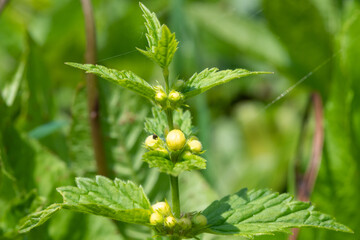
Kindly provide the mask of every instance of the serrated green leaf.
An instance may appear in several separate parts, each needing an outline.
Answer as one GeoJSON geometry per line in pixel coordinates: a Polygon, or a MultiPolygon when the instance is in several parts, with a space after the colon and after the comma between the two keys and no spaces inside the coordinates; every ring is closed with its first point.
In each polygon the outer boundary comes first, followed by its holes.
{"type": "Polygon", "coordinates": [[[178,43],[175,38],[175,34],[171,32],[167,26],[165,25],[160,26],[160,23],[157,18],[155,13],[150,12],[141,2],[140,6],[143,12],[143,16],[145,19],[145,24],[147,31],[146,36],[148,43],[149,47],[146,48],[146,50],[138,49],[139,51],[152,60],[164,69],[168,67],[171,62],[176,51],[178,43]]]}
{"type": "Polygon", "coordinates": [[[159,168],[159,171],[176,176],[185,171],[198,170],[206,168],[206,160],[199,156],[192,154],[187,154],[179,159],[175,164],[171,161],[167,152],[154,150],[147,152],[143,155],[143,160],[148,163],[150,168],[159,168]]]}
{"type": "Polygon", "coordinates": [[[161,29],[161,37],[158,43],[158,45],[154,50],[154,57],[156,62],[163,68],[167,68],[171,62],[175,53],[176,52],[178,43],[175,38],[175,34],[170,32],[169,28],[165,25],[163,25],[161,29]]]}
{"type": "Polygon", "coordinates": [[[226,83],[232,80],[252,75],[263,74],[270,74],[270,72],[252,72],[245,69],[225,70],[220,71],[216,68],[212,68],[210,69],[206,69],[199,73],[195,73],[189,80],[185,82],[185,86],[182,92],[184,94],[185,98],[189,98],[204,92],[215,86],[226,83]]]}
{"type": "Polygon", "coordinates": [[[62,208],[62,204],[53,204],[41,211],[33,213],[24,218],[21,222],[23,222],[21,226],[19,227],[19,231],[20,233],[24,233],[29,231],[36,227],[37,227],[44,223],[49,219],[58,211],[62,208]]]}
{"type": "Polygon", "coordinates": [[[192,124],[192,120],[190,111],[186,110],[187,111],[184,111],[181,109],[174,112],[173,121],[174,119],[174,126],[179,129],[184,133],[186,137],[188,137],[194,133],[194,128],[192,124]]]}
{"type": "Polygon", "coordinates": [[[159,21],[157,18],[155,13],[150,12],[150,10],[145,7],[146,6],[141,3],[139,3],[140,7],[143,12],[143,16],[145,20],[145,26],[147,30],[146,36],[149,46],[150,49],[157,46],[160,38],[161,36],[161,26],[159,21]]]}
{"type": "Polygon", "coordinates": [[[210,233],[222,235],[240,235],[250,237],[257,235],[271,234],[277,232],[289,232],[289,228],[304,227],[313,227],[345,232],[352,232],[349,228],[335,221],[332,217],[313,210],[314,208],[310,203],[295,201],[291,195],[287,194],[278,194],[266,189],[247,191],[247,189],[243,189],[236,193],[225,197],[220,200],[214,202],[202,212],[207,217],[209,228],[205,231],[210,233]]]}
{"type": "Polygon", "coordinates": [[[164,133],[166,128],[168,128],[167,122],[167,118],[165,112],[163,111],[158,107],[153,107],[152,110],[152,117],[150,118],[146,118],[145,121],[145,131],[150,134],[155,134],[160,137],[164,138],[164,133]]]}
{"type": "Polygon", "coordinates": [[[101,77],[123,87],[131,90],[142,96],[143,96],[151,100],[153,100],[155,93],[155,91],[150,84],[135,74],[130,71],[123,70],[119,71],[114,69],[110,69],[100,65],[85,64],[73,63],[66,63],[67,65],[84,70],[88,73],[91,73],[101,77]]]}
{"type": "Polygon", "coordinates": [[[88,178],[76,178],[77,187],[68,186],[57,188],[58,192],[63,196],[63,208],[69,209],[75,211],[99,215],[114,219],[119,221],[148,225],[151,212],[150,210],[151,206],[149,201],[142,188],[129,181],[125,182],[119,179],[115,179],[114,181],[102,176],[96,176],[96,181],[88,178]]]}
{"type": "MultiPolygon", "coordinates": [[[[165,112],[160,109],[162,108],[157,107],[153,107],[152,109],[152,113],[153,117],[151,118],[146,118],[145,123],[145,131],[149,133],[150,134],[155,134],[163,138],[165,137],[164,135],[165,131],[168,127],[167,117],[165,112]]],[[[173,115],[174,127],[181,130],[185,135],[187,137],[191,136],[193,134],[194,130],[191,119],[191,114],[188,110],[184,111],[180,109],[176,111],[175,110],[173,115]]]]}

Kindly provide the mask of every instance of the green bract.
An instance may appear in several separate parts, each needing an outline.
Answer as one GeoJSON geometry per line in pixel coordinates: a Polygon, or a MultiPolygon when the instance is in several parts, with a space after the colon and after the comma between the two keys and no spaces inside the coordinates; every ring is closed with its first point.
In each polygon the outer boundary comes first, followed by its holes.
{"type": "Polygon", "coordinates": [[[119,221],[144,225],[152,228],[156,236],[170,236],[174,239],[193,238],[202,233],[207,233],[221,235],[239,235],[251,238],[257,235],[272,234],[276,232],[289,232],[289,229],[299,227],[313,227],[345,232],[352,232],[349,228],[337,222],[331,217],[314,210],[313,206],[308,203],[296,201],[288,194],[280,194],[267,190],[256,190],[249,191],[245,189],[216,201],[200,212],[181,213],[179,198],[178,176],[184,171],[200,170],[206,168],[206,160],[200,156],[203,147],[201,143],[194,135],[190,111],[181,110],[185,100],[204,92],[216,86],[242,77],[268,73],[241,69],[229,70],[207,69],[195,74],[186,81],[179,80],[174,84],[170,84],[168,67],[172,60],[176,51],[178,42],[167,26],[161,25],[156,16],[140,3],[144,18],[147,31],[146,36],[148,44],[145,50],[138,50],[161,67],[164,76],[165,86],[153,86],[132,72],[124,70],[120,71],[97,65],[72,63],[66,64],[84,70],[88,73],[95,74],[120,86],[129,89],[151,101],[154,105],[152,112],[152,118],[147,118],[145,124],[145,131],[150,135],[145,139],[140,139],[147,150],[142,156],[142,160],[160,171],[170,176],[172,207],[166,201],[157,203],[151,206],[150,202],[142,187],[131,182],[118,179],[112,180],[102,176],[91,178],[76,178],[76,187],[72,186],[61,187],[57,189],[64,199],[62,203],[54,204],[43,210],[31,214],[24,218],[19,228],[19,232],[26,232],[42,224],[62,208],[78,212],[99,215],[119,221]]]}

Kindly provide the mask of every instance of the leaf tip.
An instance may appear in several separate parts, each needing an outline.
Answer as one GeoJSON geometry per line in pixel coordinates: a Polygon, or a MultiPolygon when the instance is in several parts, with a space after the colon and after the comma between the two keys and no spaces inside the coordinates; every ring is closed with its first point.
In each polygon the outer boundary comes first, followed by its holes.
{"type": "Polygon", "coordinates": [[[141,2],[139,2],[139,5],[144,14],[147,12],[150,12],[146,6],[141,2]]]}
{"type": "Polygon", "coordinates": [[[76,64],[73,62],[66,62],[63,64],[70,66],[72,66],[76,64]]]}

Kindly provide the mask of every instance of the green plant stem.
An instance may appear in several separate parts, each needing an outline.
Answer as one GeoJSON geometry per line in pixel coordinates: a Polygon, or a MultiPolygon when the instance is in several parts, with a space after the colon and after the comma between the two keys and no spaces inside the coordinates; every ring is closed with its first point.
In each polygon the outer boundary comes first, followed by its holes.
{"type": "MultiPolygon", "coordinates": [[[[180,209],[179,190],[178,177],[170,176],[171,193],[172,199],[172,205],[175,217],[178,218],[180,217],[180,209]]],[[[174,129],[173,120],[173,110],[167,108],[166,112],[168,123],[169,131],[173,130],[174,129]]],[[[169,72],[167,68],[163,70],[163,74],[166,85],[166,92],[169,93],[169,72]]],[[[177,158],[172,155],[170,155],[170,160],[174,162],[176,162],[177,158]]],[[[173,237],[170,239],[179,239],[173,237]]]]}
{"type": "MultiPolygon", "coordinates": [[[[179,190],[178,177],[170,176],[171,192],[173,209],[175,217],[178,218],[180,217],[180,209],[179,190]]],[[[173,115],[172,110],[168,109],[167,111],[166,109],[167,119],[168,119],[169,131],[170,131],[174,128],[173,125],[173,115]]],[[[170,160],[174,162],[176,162],[177,159],[176,158],[172,153],[170,156],[170,160]]]]}
{"type": "Polygon", "coordinates": [[[163,74],[165,82],[165,89],[167,94],[169,94],[169,72],[168,68],[164,68],[163,70],[163,74]]]}
{"type": "Polygon", "coordinates": [[[166,112],[167,117],[168,121],[169,132],[170,131],[174,129],[173,122],[173,114],[171,109],[167,109],[166,112]]]}
{"type": "Polygon", "coordinates": [[[171,190],[172,198],[172,202],[174,214],[176,218],[179,218],[180,216],[180,209],[179,192],[178,177],[170,176],[171,190]]]}

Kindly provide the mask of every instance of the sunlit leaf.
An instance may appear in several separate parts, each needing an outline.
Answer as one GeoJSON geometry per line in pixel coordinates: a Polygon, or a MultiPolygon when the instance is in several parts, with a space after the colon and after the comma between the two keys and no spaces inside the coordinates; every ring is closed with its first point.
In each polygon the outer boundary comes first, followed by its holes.
{"type": "Polygon", "coordinates": [[[168,67],[172,60],[177,49],[178,43],[175,38],[175,34],[171,32],[167,26],[165,25],[160,26],[160,24],[155,14],[150,12],[141,2],[140,6],[143,12],[143,16],[145,19],[145,24],[147,31],[146,36],[149,46],[145,49],[147,50],[137,49],[142,53],[149,58],[155,62],[164,69],[168,67]]]}
{"type": "Polygon", "coordinates": [[[150,10],[145,7],[146,6],[141,3],[139,3],[140,7],[141,8],[143,12],[143,16],[145,20],[145,26],[147,30],[146,36],[148,43],[150,49],[157,47],[159,40],[161,36],[161,26],[159,21],[157,18],[155,13],[150,12],[150,10]]]}
{"type": "Polygon", "coordinates": [[[97,176],[95,180],[87,178],[76,178],[77,187],[68,186],[57,188],[58,192],[63,196],[63,208],[75,211],[99,215],[114,219],[119,221],[148,225],[151,212],[150,209],[151,206],[149,201],[142,188],[137,186],[130,181],[126,182],[119,179],[111,180],[102,176],[97,176]]]}
{"type": "MultiPolygon", "coordinates": [[[[151,118],[146,118],[145,123],[145,131],[146,131],[150,134],[155,134],[163,138],[164,138],[165,131],[168,127],[167,116],[166,118],[166,113],[159,108],[155,106],[152,110],[152,113],[153,117],[151,118]]],[[[188,137],[194,132],[194,128],[192,124],[190,112],[188,110],[184,111],[181,109],[174,111],[173,118],[174,123],[174,127],[181,130],[185,135],[187,137],[188,137]]]]}
{"type": "Polygon", "coordinates": [[[133,91],[140,95],[152,100],[155,94],[155,91],[150,84],[136,75],[130,71],[124,71],[126,70],[119,71],[114,69],[110,69],[100,65],[85,64],[73,63],[66,63],[67,65],[84,70],[88,73],[91,73],[97,75],[118,85],[133,91]]]}
{"type": "Polygon", "coordinates": [[[189,98],[195,96],[208,90],[213,87],[229,82],[232,80],[252,75],[263,74],[270,74],[267,72],[252,72],[244,69],[226,70],[220,70],[220,71],[216,68],[212,68],[210,69],[206,69],[199,73],[195,73],[189,80],[185,82],[185,86],[182,92],[184,94],[185,98],[189,98]]]}

